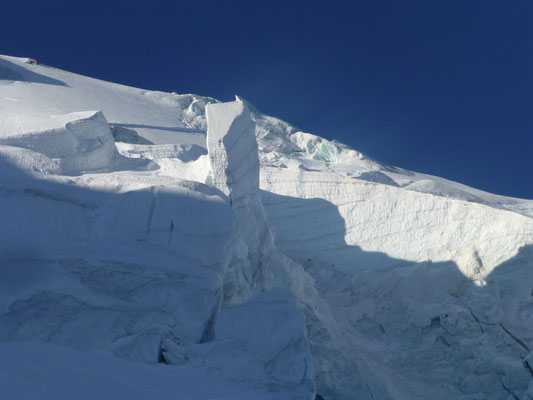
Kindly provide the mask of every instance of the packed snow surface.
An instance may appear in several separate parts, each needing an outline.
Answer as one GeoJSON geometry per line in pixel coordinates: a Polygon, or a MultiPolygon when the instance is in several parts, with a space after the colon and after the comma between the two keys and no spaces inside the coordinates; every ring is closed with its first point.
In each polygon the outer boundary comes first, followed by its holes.
{"type": "Polygon", "coordinates": [[[148,91],[105,82],[7,56],[0,56],[0,365],[0,399],[140,398],[228,399],[533,399],[533,202],[490,194],[447,180],[385,165],[343,144],[303,132],[288,123],[263,114],[241,98],[224,104],[210,97],[148,91]]]}

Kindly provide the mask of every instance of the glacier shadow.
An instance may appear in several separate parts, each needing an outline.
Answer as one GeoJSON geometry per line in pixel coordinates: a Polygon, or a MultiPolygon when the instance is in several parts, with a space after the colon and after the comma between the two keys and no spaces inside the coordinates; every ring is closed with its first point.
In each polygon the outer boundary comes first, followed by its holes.
{"type": "Polygon", "coordinates": [[[384,270],[413,263],[412,261],[394,258],[382,252],[374,252],[364,251],[360,246],[347,244],[345,238],[346,231],[345,220],[340,214],[336,205],[324,199],[318,198],[307,199],[281,195],[262,190],[260,194],[268,219],[274,230],[276,239],[276,246],[287,255],[304,265],[312,261],[334,268],[340,271],[351,271],[355,265],[357,271],[372,269],[384,270]]]}
{"type": "Polygon", "coordinates": [[[126,128],[122,126],[117,126],[110,124],[110,128],[115,142],[120,142],[129,144],[148,145],[154,145],[153,142],[139,135],[134,129],[126,128]]]}
{"type": "MultiPolygon", "coordinates": [[[[194,204],[191,197],[175,190],[169,185],[170,190],[161,190],[161,183],[157,181],[140,189],[132,185],[131,190],[115,192],[101,188],[88,188],[73,183],[72,178],[81,175],[85,172],[56,175],[64,178],[63,182],[45,178],[54,177],[54,173],[32,174],[18,165],[9,158],[0,154],[0,222],[2,226],[0,233],[0,259],[33,258],[53,254],[73,254],[79,249],[86,249],[90,246],[83,237],[89,235],[94,243],[114,241],[120,244],[125,241],[145,246],[147,251],[158,251],[161,259],[181,257],[183,253],[190,253],[185,244],[179,244],[180,251],[170,244],[173,236],[182,235],[189,226],[181,227],[179,222],[188,219],[169,216],[167,222],[155,229],[150,229],[154,210],[159,204],[170,205],[194,204]],[[120,218],[125,227],[120,227],[119,221],[112,218],[120,218]],[[111,213],[109,222],[102,216],[111,213]],[[131,207],[130,216],[123,207],[131,207]],[[118,233],[115,238],[111,231],[118,233]]],[[[118,156],[116,164],[104,170],[88,171],[94,175],[106,172],[146,171],[154,169],[151,160],[118,156]]],[[[226,200],[225,195],[217,189],[203,184],[185,181],[184,187],[194,186],[193,190],[202,195],[217,195],[226,200]]],[[[212,205],[211,200],[197,198],[197,209],[207,211],[212,205]]],[[[183,258],[183,265],[191,265],[191,256],[183,258]]],[[[113,247],[105,243],[107,253],[113,253],[113,247]]],[[[132,258],[127,253],[125,258],[132,258]]]]}
{"type": "Polygon", "coordinates": [[[54,182],[29,173],[8,159],[0,156],[0,287],[0,340],[52,342],[70,347],[88,349],[99,343],[108,346],[146,334],[153,345],[145,355],[135,354],[123,357],[157,363],[159,355],[158,341],[170,332],[186,342],[201,343],[214,338],[214,323],[222,298],[221,291],[210,286],[216,273],[208,268],[215,256],[204,256],[220,250],[217,231],[199,243],[197,230],[212,225],[208,215],[218,215],[229,226],[233,214],[227,202],[214,202],[208,197],[218,194],[224,199],[223,193],[202,184],[193,187],[198,197],[190,196],[187,183],[184,191],[164,190],[156,183],[151,187],[119,193],[78,186],[68,182],[54,182]],[[111,315],[110,320],[86,326],[77,333],[73,327],[78,317],[72,308],[98,319],[101,313],[111,315]],[[158,324],[146,325],[143,318],[149,313],[158,324]],[[117,333],[111,334],[111,327],[125,321],[117,333]],[[196,318],[185,308],[187,304],[200,316],[196,318]],[[130,333],[128,325],[143,326],[130,333]],[[30,329],[37,320],[41,330],[30,329]]]}
{"type": "MultiPolygon", "coordinates": [[[[68,85],[64,82],[32,71],[4,59],[0,59],[0,84],[11,83],[9,82],[17,81],[37,83],[43,84],[63,86],[67,87],[68,85]]],[[[46,68],[44,65],[40,67],[46,68]]]]}
{"type": "Polygon", "coordinates": [[[182,133],[190,133],[203,134],[207,133],[204,130],[192,128],[180,127],[175,127],[161,126],[141,124],[133,124],[121,123],[109,122],[109,124],[115,127],[128,128],[132,129],[137,128],[160,130],[182,133]]]}

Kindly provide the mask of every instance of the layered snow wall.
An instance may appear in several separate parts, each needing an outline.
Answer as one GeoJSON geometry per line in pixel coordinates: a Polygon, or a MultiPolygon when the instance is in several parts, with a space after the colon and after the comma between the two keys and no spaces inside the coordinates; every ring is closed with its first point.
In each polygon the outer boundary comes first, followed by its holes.
{"type": "Polygon", "coordinates": [[[200,343],[213,338],[215,321],[222,300],[221,283],[234,215],[223,198],[206,186],[175,181],[172,186],[156,186],[114,194],[72,189],[68,186],[27,180],[23,189],[13,186],[2,187],[0,217],[4,226],[1,233],[2,275],[6,283],[1,300],[4,313],[0,317],[0,338],[4,340],[32,340],[51,342],[89,350],[106,348],[126,358],[147,362],[157,362],[160,356],[162,343],[168,340],[186,343],[200,343]]]}
{"type": "Polygon", "coordinates": [[[314,258],[326,263],[334,263],[338,269],[345,271],[380,268],[403,261],[412,262],[453,260],[464,274],[474,278],[463,256],[468,249],[479,257],[481,275],[488,275],[497,266],[517,254],[520,248],[533,244],[533,219],[510,211],[495,209],[486,205],[405,190],[397,187],[342,177],[329,172],[307,171],[273,168],[263,168],[262,175],[263,201],[271,223],[275,226],[280,248],[298,261],[303,262],[308,258],[314,258]],[[389,257],[370,256],[365,257],[365,253],[381,253],[389,257]]]}
{"type": "MultiPolygon", "coordinates": [[[[321,360],[331,375],[317,376],[317,392],[329,398],[387,399],[408,398],[460,399],[467,398],[492,399],[524,397],[532,388],[529,359],[533,345],[533,314],[531,310],[533,279],[533,219],[520,214],[475,203],[405,190],[401,188],[343,177],[327,171],[305,171],[287,168],[263,168],[261,172],[261,197],[269,220],[276,232],[276,246],[300,263],[313,278],[321,298],[325,299],[333,315],[323,349],[328,355],[322,359],[313,345],[315,361],[321,360]]],[[[309,333],[311,342],[316,335],[309,333]]]]}

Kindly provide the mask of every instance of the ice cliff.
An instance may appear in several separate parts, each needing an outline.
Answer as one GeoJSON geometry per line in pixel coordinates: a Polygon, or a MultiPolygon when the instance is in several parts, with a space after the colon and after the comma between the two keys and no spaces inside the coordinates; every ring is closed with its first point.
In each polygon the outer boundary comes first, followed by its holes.
{"type": "Polygon", "coordinates": [[[234,261],[227,273],[225,295],[228,302],[234,297],[238,300],[244,300],[255,291],[262,289],[267,282],[272,280],[272,273],[266,260],[273,248],[273,239],[259,196],[259,164],[257,144],[254,134],[254,126],[246,106],[241,100],[230,103],[211,104],[206,109],[206,116],[208,127],[206,139],[211,173],[207,178],[208,182],[228,196],[232,208],[235,212],[238,226],[243,228],[235,240],[234,261]]]}
{"type": "MultiPolygon", "coordinates": [[[[209,134],[212,186],[185,180],[148,178],[143,171],[147,164],[141,160],[134,165],[118,156],[108,124],[100,112],[61,128],[34,132],[7,138],[0,146],[2,152],[16,155],[3,158],[2,205],[0,215],[3,225],[0,237],[4,283],[1,297],[0,340],[14,342],[27,341],[59,344],[85,350],[110,352],[120,357],[139,362],[194,366],[203,370],[216,370],[228,380],[238,380],[250,373],[248,386],[256,389],[267,386],[280,398],[310,398],[314,395],[313,369],[306,338],[304,318],[287,281],[282,284],[287,289],[274,289],[276,277],[286,275],[283,256],[276,252],[259,196],[259,163],[253,125],[243,103],[237,102],[213,106],[209,134]],[[89,187],[71,187],[68,175],[97,167],[100,173],[92,175],[89,187]],[[34,170],[43,157],[48,157],[51,165],[57,160],[58,169],[34,170]],[[112,191],[97,187],[117,184],[112,191]],[[95,163],[88,154],[99,154],[95,163]],[[249,164],[242,167],[242,153],[249,164]],[[43,151],[37,158],[34,150],[43,151]]],[[[61,121],[81,116],[66,115],[61,121]]]]}
{"type": "Polygon", "coordinates": [[[110,397],[148,398],[295,399],[366,399],[533,399],[533,202],[490,194],[450,181],[386,165],[342,144],[300,131],[297,127],[261,113],[242,98],[226,104],[204,96],[146,91],[95,80],[12,57],[0,56],[0,371],[0,393],[8,398],[49,399],[110,397]]]}
{"type": "Polygon", "coordinates": [[[235,213],[239,233],[235,236],[233,259],[226,273],[225,284],[225,300],[230,303],[241,302],[249,298],[252,293],[258,293],[272,286],[289,288],[300,298],[305,298],[307,289],[312,288],[312,283],[302,268],[276,249],[273,233],[266,216],[260,196],[259,185],[259,177],[260,169],[257,142],[254,133],[255,124],[252,120],[247,105],[239,98],[235,102],[211,104],[205,109],[208,123],[207,144],[210,168],[206,181],[227,195],[231,206],[235,213]]]}

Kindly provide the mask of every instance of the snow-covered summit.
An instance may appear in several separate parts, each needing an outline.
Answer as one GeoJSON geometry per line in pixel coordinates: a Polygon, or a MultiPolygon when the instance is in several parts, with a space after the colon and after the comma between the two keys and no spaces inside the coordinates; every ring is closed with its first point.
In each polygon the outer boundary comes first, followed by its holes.
{"type": "MultiPolygon", "coordinates": [[[[533,302],[533,201],[497,196],[439,178],[385,165],[343,144],[303,132],[289,123],[264,115],[243,99],[224,104],[210,97],[148,91],[100,81],[14,57],[0,56],[0,358],[0,391],[14,398],[93,398],[108,393],[132,393],[131,382],[164,398],[172,397],[179,386],[182,398],[312,399],[315,393],[326,399],[406,399],[527,398],[532,396],[533,302]],[[92,371],[102,367],[113,380],[99,376],[93,392],[79,393],[53,376],[68,373],[60,362],[87,362],[92,371]],[[21,363],[4,361],[18,353],[21,363]],[[27,369],[28,362],[40,365],[40,370],[27,369]],[[178,385],[161,383],[174,377],[178,385]],[[51,363],[50,353],[62,355],[51,363]],[[23,374],[26,387],[18,388],[23,374]],[[42,381],[50,384],[43,393],[42,381]]],[[[78,377],[93,372],[77,370],[78,377]]]]}

